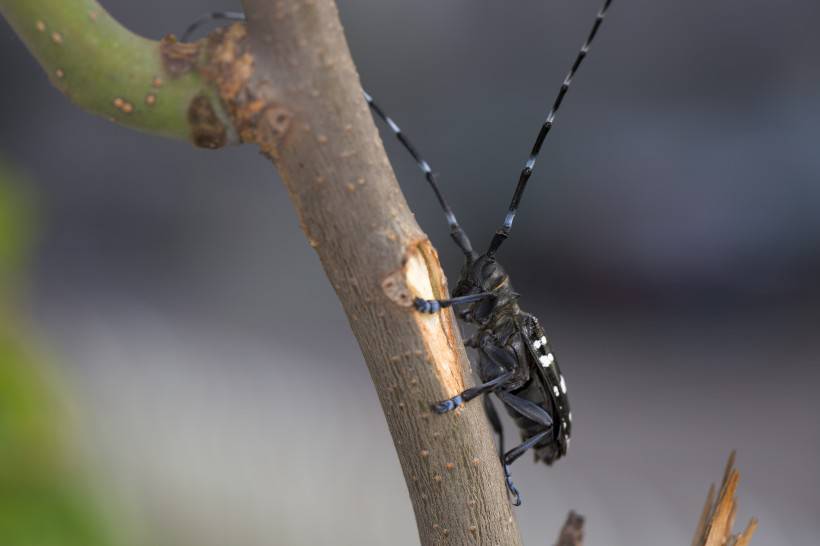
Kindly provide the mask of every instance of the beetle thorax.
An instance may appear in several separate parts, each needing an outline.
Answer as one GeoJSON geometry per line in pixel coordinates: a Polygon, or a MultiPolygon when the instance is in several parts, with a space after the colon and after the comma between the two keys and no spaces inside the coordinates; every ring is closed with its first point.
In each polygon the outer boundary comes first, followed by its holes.
{"type": "Polygon", "coordinates": [[[505,311],[509,311],[514,314],[518,309],[517,303],[518,295],[513,290],[509,277],[503,268],[494,257],[485,254],[476,259],[467,261],[462,270],[458,284],[453,294],[459,296],[483,292],[492,292],[495,297],[475,304],[470,308],[471,322],[484,323],[489,321],[495,316],[505,311]]]}

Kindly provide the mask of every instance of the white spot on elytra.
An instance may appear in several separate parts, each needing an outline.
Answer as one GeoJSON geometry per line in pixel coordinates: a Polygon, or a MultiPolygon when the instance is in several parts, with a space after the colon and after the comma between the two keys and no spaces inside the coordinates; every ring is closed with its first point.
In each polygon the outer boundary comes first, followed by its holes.
{"type": "Polygon", "coordinates": [[[568,414],[568,419],[570,423],[572,421],[572,417],[571,410],[568,414]]]}
{"type": "Polygon", "coordinates": [[[556,397],[560,395],[560,394],[559,390],[557,386],[553,386],[553,390],[554,394],[556,397]]]}
{"type": "Polygon", "coordinates": [[[562,374],[560,377],[560,383],[561,391],[565,394],[567,393],[567,389],[565,380],[562,374]]]}
{"type": "Polygon", "coordinates": [[[549,353],[545,356],[540,358],[542,358],[541,362],[544,367],[547,367],[551,365],[554,361],[554,357],[552,353],[549,353]]]}
{"type": "Polygon", "coordinates": [[[547,344],[547,340],[546,336],[542,336],[540,340],[542,346],[547,344]]]}

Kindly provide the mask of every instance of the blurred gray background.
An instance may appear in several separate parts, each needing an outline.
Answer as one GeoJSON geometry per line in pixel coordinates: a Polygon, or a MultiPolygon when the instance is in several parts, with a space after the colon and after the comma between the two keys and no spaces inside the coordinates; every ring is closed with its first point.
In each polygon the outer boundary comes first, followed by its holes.
{"type": "MultiPolygon", "coordinates": [[[[527,544],[550,544],[570,507],[588,516],[588,544],[688,544],[710,481],[718,480],[728,451],[738,448],[741,473],[739,520],[760,516],[756,545],[816,544],[820,528],[820,428],[818,422],[820,275],[820,68],[820,5],[814,0],[690,2],[616,1],[550,135],[503,258],[527,309],[542,317],[570,383],[576,425],[572,453],[552,469],[523,458],[513,469],[526,503],[517,511],[527,544]]],[[[74,108],[50,84],[5,22],[0,23],[0,63],[3,73],[0,151],[35,180],[43,222],[29,301],[38,326],[74,390],[90,457],[153,544],[215,545],[417,544],[416,530],[404,483],[370,379],[337,301],[300,229],[284,190],[268,162],[250,147],[211,152],[125,130],[74,108]]],[[[475,243],[489,239],[504,213],[522,162],[564,75],[599,6],[598,0],[449,1],[353,0],[339,5],[363,83],[422,149],[475,243]]],[[[239,8],[236,0],[107,0],[102,4],[132,29],[152,38],[178,31],[207,10],[239,8]]],[[[419,221],[437,245],[452,280],[460,265],[443,220],[414,163],[384,134],[401,183],[419,221]]]]}

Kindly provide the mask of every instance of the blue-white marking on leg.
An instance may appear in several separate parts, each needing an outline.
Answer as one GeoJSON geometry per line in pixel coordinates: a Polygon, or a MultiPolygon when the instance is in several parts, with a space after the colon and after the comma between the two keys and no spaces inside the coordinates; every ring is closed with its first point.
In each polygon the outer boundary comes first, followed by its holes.
{"type": "Polygon", "coordinates": [[[511,228],[515,216],[515,212],[510,211],[506,216],[504,222],[504,227],[508,229],[511,228]]]}
{"type": "Polygon", "coordinates": [[[527,161],[525,165],[525,168],[531,171],[534,167],[536,159],[534,157],[530,157],[527,161]]]}

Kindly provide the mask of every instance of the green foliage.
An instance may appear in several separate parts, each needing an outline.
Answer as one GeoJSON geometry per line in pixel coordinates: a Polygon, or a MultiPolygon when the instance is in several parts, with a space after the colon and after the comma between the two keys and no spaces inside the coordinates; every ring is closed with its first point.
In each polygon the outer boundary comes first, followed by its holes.
{"type": "Polygon", "coordinates": [[[61,429],[62,415],[38,363],[13,332],[7,320],[0,320],[0,544],[11,546],[113,546],[109,531],[97,512],[94,501],[82,483],[82,479],[73,463],[61,429]]]}
{"type": "Polygon", "coordinates": [[[12,301],[19,290],[18,277],[22,272],[31,231],[30,215],[22,192],[10,183],[10,170],[0,162],[0,546],[114,546],[113,535],[87,485],[83,472],[74,457],[68,439],[66,413],[52,387],[51,379],[29,340],[22,332],[24,324],[12,301]]]}
{"type": "Polygon", "coordinates": [[[2,297],[20,272],[25,261],[32,227],[30,201],[26,196],[19,183],[13,184],[12,179],[18,177],[13,177],[10,168],[0,159],[0,297],[2,297]]]}

